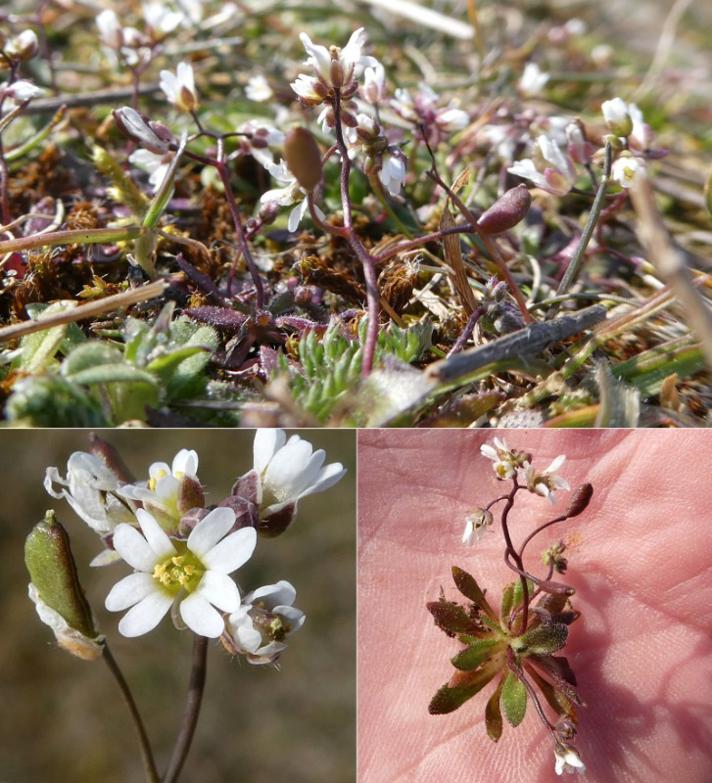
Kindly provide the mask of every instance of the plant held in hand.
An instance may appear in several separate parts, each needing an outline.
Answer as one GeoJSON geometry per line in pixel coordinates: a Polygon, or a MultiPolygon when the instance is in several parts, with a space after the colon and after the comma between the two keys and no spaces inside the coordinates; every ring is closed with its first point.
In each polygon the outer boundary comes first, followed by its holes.
{"type": "Polygon", "coordinates": [[[502,713],[514,728],[523,721],[529,700],[550,733],[554,744],[555,771],[558,776],[565,771],[584,771],[585,767],[572,741],[576,734],[576,706],[584,705],[576,689],[576,679],[566,657],[558,653],[566,646],[570,626],[580,615],[569,602],[575,588],[552,579],[553,573],[566,573],[565,543],[561,541],[544,552],[542,558],[549,571],[542,577],[532,573],[524,555],[529,543],[544,529],[581,514],[589,504],[593,491],[591,484],[584,484],[574,491],[567,509],[559,515],[539,525],[516,547],[511,538],[509,515],[519,494],[527,491],[555,502],[555,493],[570,487],[557,473],[566,458],[559,456],[544,470],[533,467],[531,454],[509,448],[503,439],[495,438],[494,443],[481,446],[481,454],[491,460],[497,481],[511,481],[511,490],[467,516],[463,544],[473,544],[494,522],[493,508],[501,502],[500,525],[504,543],[504,561],[517,575],[518,579],[504,587],[499,613],[495,612],[474,577],[462,568],[453,565],[452,574],[456,587],[467,601],[463,604],[445,599],[445,595],[427,605],[438,627],[451,637],[455,637],[464,645],[451,660],[455,670],[449,681],[438,690],[428,706],[430,714],[445,714],[455,711],[495,679],[496,686],[485,706],[486,733],[496,743],[503,731],[502,713]],[[544,701],[555,715],[552,719],[544,708],[544,701]]]}

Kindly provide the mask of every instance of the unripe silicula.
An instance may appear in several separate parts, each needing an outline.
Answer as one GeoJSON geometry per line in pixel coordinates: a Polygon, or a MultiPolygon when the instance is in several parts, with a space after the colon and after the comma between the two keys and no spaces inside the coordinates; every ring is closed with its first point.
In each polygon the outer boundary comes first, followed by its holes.
{"type": "Polygon", "coordinates": [[[482,233],[490,235],[500,234],[512,228],[525,218],[531,206],[531,196],[526,185],[521,184],[506,192],[488,209],[481,215],[477,222],[477,227],[482,233]]]}
{"type": "Polygon", "coordinates": [[[585,483],[577,488],[572,496],[566,512],[566,517],[571,518],[579,515],[586,509],[591,499],[593,492],[593,486],[589,483],[585,483]]]}
{"type": "Polygon", "coordinates": [[[322,170],[321,151],[312,133],[304,127],[294,127],[287,132],[284,143],[284,156],[288,168],[296,178],[300,186],[310,194],[322,179],[322,170]]]}

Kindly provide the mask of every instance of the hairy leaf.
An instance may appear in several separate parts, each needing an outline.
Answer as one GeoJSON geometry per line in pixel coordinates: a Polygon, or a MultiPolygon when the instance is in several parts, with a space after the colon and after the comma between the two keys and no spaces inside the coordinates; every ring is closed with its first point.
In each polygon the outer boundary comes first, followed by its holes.
{"type": "Polygon", "coordinates": [[[463,674],[459,672],[437,691],[430,703],[428,709],[430,714],[446,714],[454,711],[471,698],[493,679],[498,670],[498,663],[490,661],[487,665],[476,671],[463,674]]]}
{"type": "Polygon", "coordinates": [[[485,712],[486,728],[488,736],[496,743],[501,736],[503,729],[503,723],[501,711],[500,702],[503,687],[505,680],[505,674],[500,679],[496,689],[488,701],[485,712]]]}
{"type": "Polygon", "coordinates": [[[464,595],[489,616],[492,620],[496,621],[497,617],[485,597],[485,595],[474,578],[467,572],[457,566],[453,566],[452,573],[455,584],[459,591],[464,595]]]}
{"type": "Polygon", "coordinates": [[[488,659],[502,647],[503,643],[500,639],[492,638],[484,638],[482,639],[475,639],[468,647],[461,651],[451,659],[452,664],[458,669],[465,671],[469,671],[474,669],[488,659]]]}
{"type": "Polygon", "coordinates": [[[500,618],[503,625],[506,626],[512,609],[514,594],[514,583],[510,583],[505,588],[502,595],[500,614],[500,618]]]}
{"type": "Polygon", "coordinates": [[[532,655],[527,660],[534,665],[547,676],[554,686],[563,693],[574,703],[580,705],[584,704],[576,690],[576,677],[566,658],[562,656],[542,655],[544,656],[532,655]]]}
{"type": "Polygon", "coordinates": [[[479,630],[479,626],[468,614],[463,607],[456,603],[442,600],[434,602],[429,602],[426,606],[433,616],[436,624],[440,628],[448,634],[465,633],[473,633],[479,630]]]}
{"type": "Polygon", "coordinates": [[[501,703],[508,721],[514,727],[518,726],[522,721],[526,713],[527,699],[527,692],[525,687],[521,680],[516,677],[512,672],[509,672],[504,682],[501,697],[501,703]]]}
{"type": "Polygon", "coordinates": [[[524,661],[524,666],[541,691],[548,703],[557,714],[564,715],[575,718],[575,709],[570,699],[563,693],[548,682],[536,671],[534,667],[524,661]]]}
{"type": "Polygon", "coordinates": [[[512,647],[518,653],[524,655],[536,654],[541,655],[546,655],[557,651],[565,645],[568,634],[568,629],[566,625],[561,623],[552,623],[538,626],[528,631],[517,639],[513,640],[512,647]]]}

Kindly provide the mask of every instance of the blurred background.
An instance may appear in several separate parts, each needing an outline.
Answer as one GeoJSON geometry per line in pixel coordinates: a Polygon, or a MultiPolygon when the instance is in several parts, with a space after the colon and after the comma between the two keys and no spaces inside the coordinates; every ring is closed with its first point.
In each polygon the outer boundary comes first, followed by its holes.
{"type": "MultiPolygon", "coordinates": [[[[70,534],[83,585],[100,624],[135,695],[155,751],[160,771],[164,769],[182,713],[189,674],[192,639],[189,633],[176,631],[167,617],[155,631],[136,639],[123,639],[116,630],[120,614],[107,613],[102,604],[110,587],[130,570],[120,563],[101,569],[89,569],[88,562],[101,548],[98,537],[72,511],[67,503],[47,496],[42,485],[46,466],[57,465],[64,476],[67,458],[74,450],[89,450],[86,431],[5,431],[0,432],[0,474],[5,482],[0,520],[0,548],[4,561],[0,574],[0,612],[5,628],[0,640],[0,690],[5,707],[0,714],[2,757],[0,780],[10,783],[123,783],[143,780],[134,732],[114,682],[102,661],[84,662],[57,648],[50,630],[40,622],[27,595],[28,576],[23,563],[23,539],[47,508],[54,508],[70,534]]],[[[196,782],[305,783],[349,781],[355,777],[355,436],[350,431],[296,431],[318,448],[325,448],[328,462],[341,461],[349,471],[334,488],[301,500],[298,519],[281,538],[259,539],[254,558],[235,574],[242,592],[286,578],[297,587],[297,606],[307,613],[307,620],[280,661],[280,668],[250,665],[240,658],[231,659],[217,642],[210,644],[205,698],[193,746],[181,779],[196,782]]],[[[145,479],[151,461],[169,461],[180,448],[196,449],[200,457],[199,477],[206,487],[208,504],[218,502],[227,494],[235,478],[252,467],[253,430],[124,430],[97,432],[118,449],[137,479],[145,479]]]]}

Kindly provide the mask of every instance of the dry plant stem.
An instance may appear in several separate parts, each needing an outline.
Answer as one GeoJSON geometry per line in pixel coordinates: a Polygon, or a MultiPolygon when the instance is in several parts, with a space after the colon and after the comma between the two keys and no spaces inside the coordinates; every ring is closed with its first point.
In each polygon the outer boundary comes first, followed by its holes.
{"type": "Polygon", "coordinates": [[[670,288],[683,309],[691,328],[700,340],[707,364],[712,368],[712,313],[707,302],[698,294],[690,272],[681,253],[674,248],[664,227],[662,217],[655,203],[654,193],[647,177],[639,175],[630,190],[631,199],[637,216],[637,232],[641,241],[662,279],[670,288]]]}
{"type": "Polygon", "coordinates": [[[333,102],[337,146],[341,159],[341,172],[340,185],[345,234],[346,239],[362,265],[366,284],[368,317],[366,338],[363,351],[362,376],[367,377],[372,371],[379,328],[380,311],[375,260],[366,249],[353,228],[351,205],[349,193],[350,161],[343,134],[343,130],[341,122],[340,95],[337,89],[333,102]]]}
{"type": "Polygon", "coordinates": [[[106,642],[104,642],[102,649],[102,657],[120,689],[123,699],[129,711],[139,740],[145,776],[147,783],[160,783],[160,779],[158,774],[148,736],[137,706],[130,689],[123,675],[106,642]]]}
{"type": "Polygon", "coordinates": [[[200,711],[204,689],[207,669],[207,652],[208,638],[196,634],[194,638],[192,667],[186,704],[179,732],[167,770],[161,783],[175,783],[178,779],[188,754],[194,734],[200,711]]]}
{"type": "Polygon", "coordinates": [[[600,216],[604,201],[610,176],[612,163],[612,147],[609,141],[605,148],[604,168],[587,222],[582,233],[574,255],[567,268],[557,290],[558,295],[565,294],[579,275],[585,256],[586,250],[593,234],[600,216]]]}
{"type": "Polygon", "coordinates": [[[162,295],[168,286],[172,283],[184,279],[182,274],[171,278],[157,281],[114,295],[106,297],[98,301],[80,305],[66,312],[19,323],[0,328],[0,342],[16,338],[64,324],[91,318],[144,301],[156,298],[162,295]]]}
{"type": "Polygon", "coordinates": [[[483,314],[485,308],[479,307],[473,311],[468,320],[466,325],[448,353],[446,358],[449,358],[455,354],[463,350],[467,342],[470,338],[478,321],[483,314]]]}
{"type": "Polygon", "coordinates": [[[225,161],[223,141],[221,137],[218,141],[218,158],[211,164],[216,168],[224,188],[225,194],[235,228],[241,253],[244,258],[253,281],[256,293],[256,304],[258,309],[263,309],[265,296],[263,283],[248,244],[240,216],[239,210],[230,182],[229,170],[225,161]]]}

